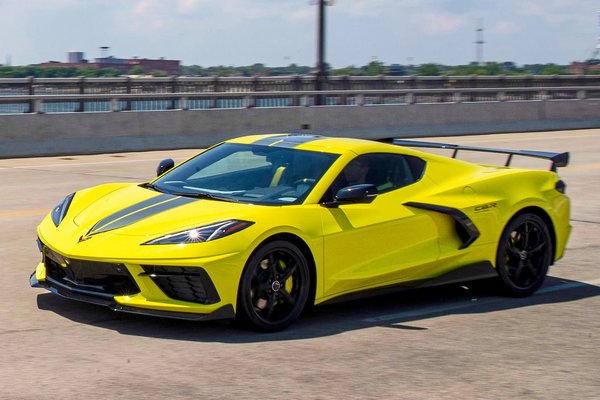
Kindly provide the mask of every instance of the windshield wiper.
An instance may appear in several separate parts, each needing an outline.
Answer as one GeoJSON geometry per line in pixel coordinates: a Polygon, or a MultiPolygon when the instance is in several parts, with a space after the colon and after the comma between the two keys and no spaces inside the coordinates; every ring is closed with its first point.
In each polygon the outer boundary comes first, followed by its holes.
{"type": "Polygon", "coordinates": [[[144,188],[156,191],[162,193],[167,193],[176,196],[188,197],[202,199],[208,199],[221,201],[232,202],[239,202],[238,200],[228,197],[216,195],[211,193],[201,192],[176,192],[166,191],[162,189],[157,186],[147,182],[148,183],[143,183],[137,186],[144,188]]]}
{"type": "Polygon", "coordinates": [[[220,196],[209,193],[204,192],[200,193],[190,192],[170,192],[170,194],[177,196],[188,197],[202,199],[207,199],[220,201],[231,202],[239,202],[238,200],[228,197],[220,196]]]}
{"type": "Polygon", "coordinates": [[[164,193],[164,191],[160,189],[156,186],[148,182],[147,183],[143,183],[137,186],[144,188],[152,190],[159,192],[164,193]]]}

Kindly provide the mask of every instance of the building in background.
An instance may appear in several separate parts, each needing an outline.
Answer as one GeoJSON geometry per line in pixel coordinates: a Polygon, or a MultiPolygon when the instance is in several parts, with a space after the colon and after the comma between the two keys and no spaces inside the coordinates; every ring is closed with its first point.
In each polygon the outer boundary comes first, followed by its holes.
{"type": "Polygon", "coordinates": [[[584,62],[573,62],[569,65],[568,72],[575,75],[580,75],[600,72],[600,59],[590,59],[584,62]]]}
{"type": "Polygon", "coordinates": [[[168,76],[179,76],[181,73],[180,64],[180,60],[155,59],[139,58],[136,57],[129,59],[118,58],[113,56],[105,56],[95,59],[94,62],[90,62],[84,58],[84,53],[79,51],[69,51],[67,55],[68,62],[50,61],[36,65],[41,68],[59,67],[60,68],[109,68],[117,70],[124,75],[132,74],[132,69],[137,74],[152,74],[158,71],[164,72],[168,76]]]}
{"type": "Polygon", "coordinates": [[[573,62],[569,67],[569,73],[578,75],[583,74],[596,73],[600,72],[600,11],[598,14],[598,33],[596,46],[590,58],[583,62],[573,62]]]}
{"type": "Polygon", "coordinates": [[[68,57],[68,63],[82,63],[84,60],[84,53],[79,51],[71,51],[67,53],[68,57]]]}

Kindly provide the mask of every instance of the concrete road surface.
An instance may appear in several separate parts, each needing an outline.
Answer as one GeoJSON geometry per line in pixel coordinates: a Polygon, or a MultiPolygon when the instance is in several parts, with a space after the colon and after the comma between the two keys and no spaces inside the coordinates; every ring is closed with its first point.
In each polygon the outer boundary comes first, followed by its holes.
{"type": "Polygon", "coordinates": [[[24,159],[0,160],[0,399],[380,399],[600,399],[600,129],[590,130],[441,138],[437,141],[492,147],[572,152],[571,166],[560,170],[572,200],[573,232],[565,258],[552,267],[545,286],[534,296],[523,299],[503,298],[485,283],[453,286],[394,294],[315,308],[282,333],[260,334],[241,330],[226,322],[194,323],[115,313],[104,308],[63,299],[41,289],[29,288],[28,279],[40,257],[35,242],[35,228],[43,216],[66,194],[91,185],[116,181],[139,182],[152,179],[157,162],[169,155],[180,161],[196,152],[191,150],[24,159]]]}

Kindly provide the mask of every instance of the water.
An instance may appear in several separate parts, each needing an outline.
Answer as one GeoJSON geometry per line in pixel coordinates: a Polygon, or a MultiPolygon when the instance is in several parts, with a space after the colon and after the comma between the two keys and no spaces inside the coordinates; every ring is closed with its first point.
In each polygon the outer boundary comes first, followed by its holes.
{"type": "MultiPolygon", "coordinates": [[[[82,111],[88,113],[113,111],[111,99],[85,99],[84,101],[56,100],[46,97],[41,105],[40,112],[49,114],[56,113],[73,113],[82,111]]],[[[182,108],[181,99],[166,99],[159,94],[154,97],[147,97],[143,99],[117,100],[115,111],[156,111],[177,110],[182,108]]],[[[213,97],[203,97],[198,96],[185,99],[185,107],[189,110],[224,109],[245,109],[248,105],[245,96],[221,98],[213,97]]],[[[29,100],[17,100],[11,101],[9,97],[24,94],[12,92],[0,92],[0,114],[17,114],[30,113],[32,105],[29,100]]],[[[294,106],[294,96],[299,101],[297,96],[291,94],[286,96],[268,97],[254,97],[252,107],[261,108],[280,108],[294,106]]],[[[362,97],[361,104],[367,106],[382,104],[407,104],[407,96],[403,94],[387,94],[382,96],[370,95],[362,97]]],[[[355,106],[359,104],[358,96],[354,95],[343,96],[337,95],[330,95],[325,97],[325,104],[329,106],[355,106]]],[[[416,103],[435,103],[440,102],[439,95],[419,95],[415,97],[416,103]]],[[[315,106],[315,96],[308,96],[303,102],[309,103],[296,105],[315,106]]],[[[448,97],[441,102],[453,102],[452,95],[448,97]]]]}
{"type": "MultiPolygon", "coordinates": [[[[147,99],[149,100],[119,100],[117,103],[116,111],[159,111],[177,109],[181,109],[181,100],[147,99]]],[[[185,102],[188,110],[199,110],[215,108],[222,109],[238,109],[245,108],[245,98],[229,98],[225,99],[189,99],[185,102]]],[[[58,101],[46,100],[41,106],[40,112],[45,113],[69,113],[78,112],[81,105],[80,101],[58,101]]],[[[0,94],[0,114],[20,114],[32,112],[30,102],[22,100],[11,102],[0,94]]],[[[108,112],[112,111],[112,104],[110,100],[87,100],[83,102],[83,112],[108,112]]],[[[285,107],[289,107],[292,103],[290,98],[285,97],[283,98],[274,98],[256,99],[254,106],[262,108],[285,107]]]]}

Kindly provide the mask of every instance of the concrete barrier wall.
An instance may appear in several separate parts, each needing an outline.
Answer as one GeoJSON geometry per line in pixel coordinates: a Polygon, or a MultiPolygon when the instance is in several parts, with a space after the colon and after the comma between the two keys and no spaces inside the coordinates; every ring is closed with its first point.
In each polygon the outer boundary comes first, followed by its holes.
{"type": "Polygon", "coordinates": [[[95,153],[180,148],[203,148],[227,138],[253,133],[264,133],[300,131],[303,126],[310,126],[308,132],[334,136],[348,136],[369,138],[454,135],[549,130],[595,128],[600,127],[600,100],[585,99],[581,100],[568,100],[509,102],[352,106],[231,109],[169,111],[0,115],[0,158],[95,153]]]}

